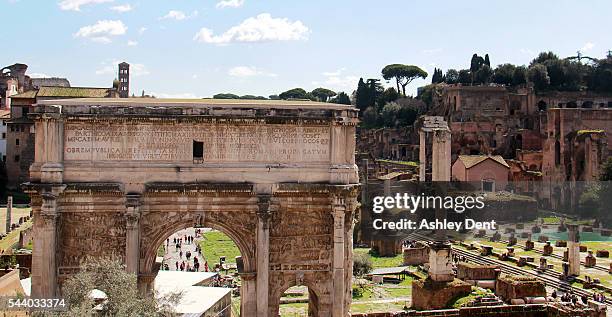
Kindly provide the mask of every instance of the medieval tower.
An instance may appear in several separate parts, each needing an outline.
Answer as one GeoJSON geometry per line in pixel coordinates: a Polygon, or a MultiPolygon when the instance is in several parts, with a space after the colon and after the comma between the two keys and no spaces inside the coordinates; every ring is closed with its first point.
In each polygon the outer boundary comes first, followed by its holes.
{"type": "Polygon", "coordinates": [[[128,98],[129,96],[129,78],[130,80],[129,69],[130,65],[125,62],[123,62],[118,65],[119,72],[118,76],[119,82],[119,94],[120,98],[128,98]]]}

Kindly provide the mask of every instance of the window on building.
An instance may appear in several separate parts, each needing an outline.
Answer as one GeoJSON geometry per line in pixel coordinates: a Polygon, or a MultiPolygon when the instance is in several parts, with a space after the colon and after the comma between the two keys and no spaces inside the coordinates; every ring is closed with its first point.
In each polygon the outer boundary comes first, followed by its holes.
{"type": "Polygon", "coordinates": [[[19,155],[15,155],[14,158],[14,162],[19,162],[20,160],[20,156],[19,155]]]}
{"type": "Polygon", "coordinates": [[[17,138],[15,141],[15,145],[18,146],[20,145],[20,140],[17,138]]]}
{"type": "Polygon", "coordinates": [[[204,145],[203,142],[199,142],[194,140],[193,143],[193,157],[194,161],[197,160],[203,160],[204,145]]]}
{"type": "Polygon", "coordinates": [[[10,129],[11,132],[14,132],[14,126],[11,126],[10,129]]]}
{"type": "Polygon", "coordinates": [[[482,180],[482,190],[485,192],[493,192],[495,189],[495,181],[493,180],[487,179],[489,180],[482,180]]]}
{"type": "Polygon", "coordinates": [[[6,121],[3,120],[2,123],[3,126],[6,126],[6,124],[7,126],[6,121]]]}
{"type": "Polygon", "coordinates": [[[2,133],[2,139],[6,139],[6,133],[2,133]]]}

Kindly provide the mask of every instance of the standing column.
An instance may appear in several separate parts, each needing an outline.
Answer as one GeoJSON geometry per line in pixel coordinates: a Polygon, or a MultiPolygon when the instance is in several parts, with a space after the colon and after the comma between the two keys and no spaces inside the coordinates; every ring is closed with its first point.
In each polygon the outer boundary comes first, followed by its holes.
{"type": "Polygon", "coordinates": [[[420,130],[419,135],[419,168],[419,180],[422,182],[426,181],[426,132],[420,130]]]}
{"type": "Polygon", "coordinates": [[[33,272],[32,291],[32,297],[45,298],[51,298],[55,297],[57,290],[57,274],[56,251],[57,227],[58,218],[57,207],[57,196],[51,193],[42,193],[43,202],[41,207],[40,218],[36,220],[36,237],[33,244],[34,248],[33,255],[36,255],[36,264],[33,263],[33,268],[37,267],[39,272],[33,272]],[[34,278],[40,280],[35,282],[34,278]]]}
{"type": "Polygon", "coordinates": [[[5,233],[7,234],[11,231],[12,211],[13,200],[12,196],[8,196],[7,199],[7,205],[6,222],[6,226],[5,233]]]}
{"type": "Polygon", "coordinates": [[[257,243],[256,249],[257,269],[256,279],[257,297],[257,317],[268,317],[269,281],[269,234],[270,210],[270,195],[260,195],[258,205],[259,207],[256,237],[257,243]]]}
{"type": "Polygon", "coordinates": [[[580,276],[580,240],[579,229],[578,225],[574,224],[567,224],[568,232],[568,254],[569,270],[569,274],[571,275],[580,276]]]}
{"type": "Polygon", "coordinates": [[[344,233],[345,235],[345,202],[343,198],[335,197],[334,199],[333,212],[334,228],[333,237],[333,290],[332,317],[343,317],[344,312],[345,284],[344,268],[345,256],[344,250],[345,246],[344,233]]]}
{"type": "Polygon", "coordinates": [[[247,272],[243,273],[240,273],[241,283],[240,293],[241,295],[241,307],[240,311],[241,316],[247,317],[254,316],[258,316],[257,311],[257,303],[256,278],[257,274],[254,272],[247,272]]]}
{"type": "Polygon", "coordinates": [[[126,269],[128,273],[139,274],[139,234],[140,232],[139,228],[140,208],[140,195],[136,194],[128,194],[126,201],[126,211],[125,215],[126,225],[126,248],[125,252],[126,269]]]}

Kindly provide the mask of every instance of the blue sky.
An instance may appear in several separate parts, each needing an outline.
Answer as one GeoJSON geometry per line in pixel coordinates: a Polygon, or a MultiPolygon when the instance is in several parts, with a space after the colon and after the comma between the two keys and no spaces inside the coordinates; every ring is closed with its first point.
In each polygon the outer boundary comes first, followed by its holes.
{"type": "MultiPolygon", "coordinates": [[[[310,0],[306,1],[246,0],[0,0],[2,16],[0,64],[27,63],[30,74],[67,77],[73,86],[110,86],[116,75],[116,62],[126,61],[132,64],[132,92],[140,94],[143,89],[160,97],[206,97],[221,92],[269,96],[294,87],[302,87],[308,90],[321,86],[350,93],[355,88],[358,78],[380,78],[380,70],[388,63],[416,64],[431,74],[434,67],[449,68],[468,68],[471,55],[489,53],[493,65],[503,63],[528,64],[540,51],[551,50],[562,56],[572,56],[578,50],[591,57],[603,57],[612,46],[609,21],[612,1],[450,1],[412,1],[310,0]]],[[[415,82],[408,89],[412,93],[429,79],[415,82]]]]}

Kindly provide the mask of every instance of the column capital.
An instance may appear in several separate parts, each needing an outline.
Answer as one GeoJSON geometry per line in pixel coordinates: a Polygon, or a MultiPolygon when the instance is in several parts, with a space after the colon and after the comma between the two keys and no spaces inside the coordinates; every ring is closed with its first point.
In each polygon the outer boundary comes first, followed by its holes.
{"type": "Polygon", "coordinates": [[[46,213],[40,213],[39,215],[41,216],[42,224],[45,227],[53,227],[57,225],[57,221],[59,217],[58,214],[46,213]]]}
{"type": "Polygon", "coordinates": [[[124,217],[126,221],[126,229],[134,229],[138,227],[138,223],[140,218],[140,213],[136,212],[128,212],[124,214],[124,217]]]}

